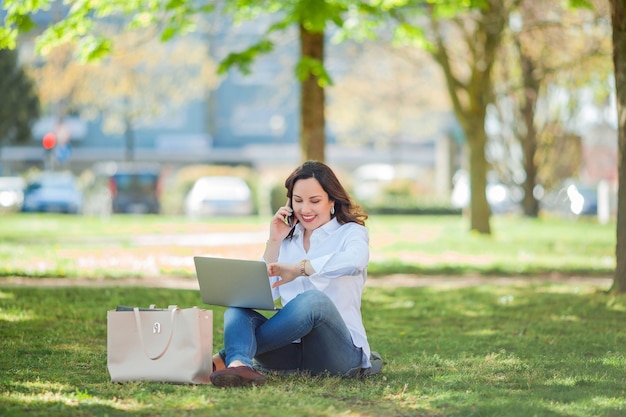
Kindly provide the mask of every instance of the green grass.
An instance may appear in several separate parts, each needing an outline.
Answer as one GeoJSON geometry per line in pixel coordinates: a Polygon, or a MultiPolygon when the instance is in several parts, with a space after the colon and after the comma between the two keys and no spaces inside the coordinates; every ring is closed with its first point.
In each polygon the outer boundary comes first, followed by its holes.
{"type": "MultiPolygon", "coordinates": [[[[494,217],[492,221],[493,234],[489,236],[470,233],[467,219],[459,216],[389,216],[375,215],[370,217],[371,259],[369,271],[373,275],[386,275],[394,273],[512,275],[534,276],[558,273],[572,275],[611,276],[615,266],[615,223],[602,225],[592,220],[528,219],[513,217],[494,217]]],[[[267,219],[258,217],[206,219],[197,221],[173,216],[136,216],[88,217],[14,214],[0,216],[0,276],[63,277],[105,277],[177,275],[193,278],[194,270],[189,260],[195,255],[226,249],[222,255],[258,258],[263,250],[264,238],[258,238],[242,249],[232,246],[225,248],[201,245],[158,244],[159,236],[205,236],[213,234],[251,232],[262,235],[267,229],[267,219]],[[93,257],[100,254],[111,259],[109,263],[95,263],[93,257]],[[156,244],[144,245],[136,240],[148,235],[156,244]],[[121,258],[126,262],[115,262],[121,258]]]]}
{"type": "MultiPolygon", "coordinates": [[[[614,417],[626,415],[626,327],[626,298],[616,298],[592,286],[530,284],[517,286],[483,286],[461,289],[368,287],[364,295],[363,314],[372,347],[383,354],[385,364],[382,374],[365,380],[324,379],[299,376],[269,376],[266,386],[247,389],[220,389],[209,386],[185,386],[143,382],[111,384],[106,366],[106,311],[118,305],[178,304],[181,308],[200,304],[197,291],[127,287],[93,288],[0,287],[0,416],[172,416],[361,416],[510,416],[599,416],[614,417]]],[[[222,308],[214,308],[215,348],[222,345],[222,308]]]]}
{"type": "MultiPolygon", "coordinates": [[[[372,286],[365,290],[362,309],[371,345],[385,357],[383,374],[362,381],[327,378],[269,376],[266,386],[249,389],[222,390],[209,386],[185,386],[143,382],[111,384],[106,366],[106,311],[120,305],[178,304],[181,308],[201,304],[197,291],[114,286],[101,288],[66,287],[10,286],[0,278],[0,417],[43,416],[359,416],[520,416],[626,416],[626,327],[626,301],[590,284],[565,285],[529,279],[525,285],[483,285],[467,288],[391,288],[372,286]]],[[[15,214],[0,216],[0,276],[91,278],[137,275],[172,274],[192,278],[194,273],[188,262],[194,254],[209,252],[259,257],[268,220],[256,217],[195,220],[163,216],[114,216],[109,218],[15,214]],[[167,243],[165,236],[191,237],[250,232],[258,236],[248,244],[214,246],[198,244],[182,245],[167,243]],[[137,237],[149,237],[153,244],[137,244],[137,237]]],[[[614,266],[615,224],[600,225],[592,221],[578,221],[498,217],[493,219],[491,237],[468,233],[467,219],[461,217],[371,216],[369,223],[372,253],[370,273],[383,276],[390,273],[511,275],[578,274],[586,276],[611,276],[614,266]]],[[[222,345],[222,308],[214,308],[215,349],[222,345]]]]}

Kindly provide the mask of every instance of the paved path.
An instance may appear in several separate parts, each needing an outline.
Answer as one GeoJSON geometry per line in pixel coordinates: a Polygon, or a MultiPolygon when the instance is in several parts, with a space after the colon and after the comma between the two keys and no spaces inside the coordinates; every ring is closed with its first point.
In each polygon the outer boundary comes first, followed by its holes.
{"type": "MultiPolygon", "coordinates": [[[[574,276],[528,277],[494,277],[472,276],[424,276],[398,274],[381,277],[370,277],[367,282],[367,286],[374,287],[423,287],[460,288],[481,285],[527,285],[553,283],[559,284],[592,286],[607,290],[611,287],[613,279],[609,277],[578,277],[574,276]]],[[[56,278],[30,278],[16,277],[0,278],[0,287],[15,286],[61,287],[73,286],[88,287],[104,287],[137,286],[161,288],[198,289],[197,281],[190,277],[164,276],[157,277],[90,279],[56,278]]]]}

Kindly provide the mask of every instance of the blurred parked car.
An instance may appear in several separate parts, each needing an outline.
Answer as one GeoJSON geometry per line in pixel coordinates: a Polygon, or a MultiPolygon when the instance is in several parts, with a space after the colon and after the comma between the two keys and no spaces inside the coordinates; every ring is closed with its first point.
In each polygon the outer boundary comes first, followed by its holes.
{"type": "Polygon", "coordinates": [[[77,184],[73,175],[69,173],[53,172],[44,173],[28,183],[24,191],[24,195],[22,208],[22,212],[48,212],[78,214],[82,212],[83,202],[83,195],[77,184]]]}
{"type": "Polygon", "coordinates": [[[26,183],[23,178],[16,176],[5,177],[0,177],[0,211],[20,211],[23,201],[23,194],[26,183]]]}
{"type": "Polygon", "coordinates": [[[546,195],[541,201],[541,207],[545,211],[563,215],[573,215],[578,216],[597,215],[598,211],[598,192],[596,187],[585,185],[575,181],[568,180],[554,191],[546,195]]]}
{"type": "MultiPolygon", "coordinates": [[[[493,180],[487,183],[485,192],[488,203],[493,214],[516,213],[520,212],[521,208],[519,202],[522,196],[521,191],[493,180]]],[[[463,170],[459,170],[455,175],[453,180],[454,186],[451,195],[451,203],[454,208],[465,208],[469,206],[470,202],[470,183],[469,174],[463,170]]]]}
{"type": "Polygon", "coordinates": [[[598,205],[598,193],[595,187],[591,187],[572,184],[567,189],[567,193],[570,203],[570,210],[577,215],[597,215],[598,205]]]}
{"type": "Polygon", "coordinates": [[[194,217],[200,216],[221,215],[251,215],[254,211],[253,199],[251,190],[247,183],[241,178],[232,176],[206,176],[200,178],[196,181],[187,195],[184,202],[184,211],[186,215],[194,217]]]}
{"type": "Polygon", "coordinates": [[[359,166],[352,173],[354,182],[353,191],[355,198],[361,203],[367,204],[384,197],[390,184],[395,181],[407,182],[413,182],[418,180],[420,176],[420,171],[415,165],[403,164],[370,163],[359,166]]]}
{"type": "Polygon", "coordinates": [[[381,194],[384,187],[392,181],[396,176],[395,168],[391,164],[375,163],[359,166],[353,173],[355,183],[354,186],[354,196],[360,201],[364,201],[366,202],[375,198],[381,194]]]}
{"type": "Polygon", "coordinates": [[[160,182],[160,168],[156,166],[150,166],[130,165],[128,166],[116,166],[112,173],[110,174],[108,182],[113,213],[122,213],[143,214],[147,213],[156,214],[160,213],[160,195],[161,191],[160,182]]]}

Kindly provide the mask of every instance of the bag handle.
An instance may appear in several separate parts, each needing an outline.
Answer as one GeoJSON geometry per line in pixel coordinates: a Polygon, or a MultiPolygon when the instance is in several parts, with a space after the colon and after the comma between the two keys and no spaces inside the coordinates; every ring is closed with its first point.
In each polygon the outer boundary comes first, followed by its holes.
{"type": "Polygon", "coordinates": [[[152,360],[156,360],[161,358],[166,352],[170,344],[173,337],[174,327],[175,323],[174,318],[175,313],[181,309],[176,306],[170,306],[171,316],[171,328],[169,336],[166,344],[163,350],[159,354],[155,356],[151,356],[147,351],[144,340],[143,335],[141,324],[141,319],[138,306],[133,308],[140,341],[144,352],[147,357],[152,360]]]}

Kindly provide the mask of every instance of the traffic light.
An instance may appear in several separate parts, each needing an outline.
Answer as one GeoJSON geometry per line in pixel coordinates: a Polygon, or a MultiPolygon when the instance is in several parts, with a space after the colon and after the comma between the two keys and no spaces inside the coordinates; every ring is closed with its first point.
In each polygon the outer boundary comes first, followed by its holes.
{"type": "Polygon", "coordinates": [[[49,132],[43,136],[42,143],[44,149],[48,150],[52,149],[56,145],[56,141],[57,141],[55,133],[51,132],[49,132]]]}

